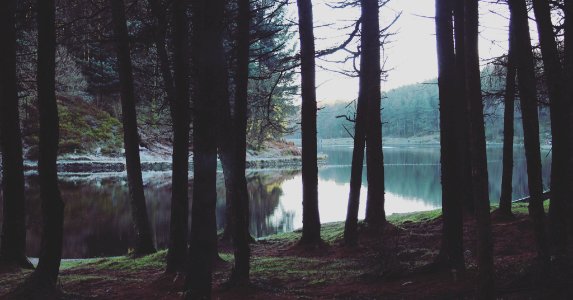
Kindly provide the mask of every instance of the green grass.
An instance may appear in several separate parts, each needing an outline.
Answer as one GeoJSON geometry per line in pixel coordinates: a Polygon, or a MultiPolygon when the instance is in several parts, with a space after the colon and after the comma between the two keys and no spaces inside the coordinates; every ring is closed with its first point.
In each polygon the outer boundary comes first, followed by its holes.
{"type": "Polygon", "coordinates": [[[401,214],[396,213],[391,215],[386,218],[391,223],[395,225],[401,225],[408,222],[424,222],[434,220],[442,215],[441,209],[435,210],[401,214]]]}

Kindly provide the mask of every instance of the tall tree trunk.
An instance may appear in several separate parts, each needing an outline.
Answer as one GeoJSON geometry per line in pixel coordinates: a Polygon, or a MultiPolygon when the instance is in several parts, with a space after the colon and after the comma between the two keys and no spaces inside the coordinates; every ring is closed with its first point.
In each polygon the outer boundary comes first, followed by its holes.
{"type": "Polygon", "coordinates": [[[463,245],[462,198],[460,179],[458,140],[456,133],[456,112],[457,97],[456,66],[456,59],[454,49],[454,42],[452,22],[453,2],[449,0],[436,0],[436,34],[438,61],[438,76],[440,111],[440,129],[442,193],[443,233],[440,254],[438,258],[438,264],[449,269],[464,269],[463,245]]]}
{"type": "Polygon", "coordinates": [[[550,237],[553,254],[559,256],[567,255],[567,217],[567,204],[570,200],[571,190],[568,179],[570,170],[569,161],[571,154],[571,149],[568,130],[569,126],[569,112],[571,105],[567,99],[563,70],[560,61],[552,23],[549,2],[545,0],[533,0],[533,8],[536,20],[545,74],[549,93],[552,137],[552,158],[550,187],[551,191],[551,198],[549,210],[549,219],[550,237]]]}
{"type": "MultiPolygon", "coordinates": [[[[344,240],[347,245],[356,245],[358,237],[357,227],[359,208],[360,197],[362,182],[362,177],[364,160],[365,140],[365,134],[366,128],[365,119],[365,115],[367,108],[366,98],[359,92],[357,103],[355,122],[355,129],[353,150],[352,159],[349,197],[344,232],[344,240]]],[[[360,86],[360,91],[362,91],[364,87],[360,86]]],[[[363,80],[360,80],[360,84],[363,85],[363,80]]],[[[363,57],[361,57],[361,64],[362,66],[363,57]]]]}
{"type": "Polygon", "coordinates": [[[39,156],[38,167],[40,183],[40,193],[43,221],[43,228],[41,242],[41,248],[38,266],[34,272],[16,291],[16,296],[6,298],[23,299],[37,299],[54,297],[57,289],[57,281],[61,258],[63,235],[64,204],[58,187],[57,158],[59,138],[59,121],[55,90],[55,64],[56,38],[55,15],[55,0],[47,0],[38,2],[38,55],[37,82],[40,125],[39,140],[39,156]]]}
{"type": "Polygon", "coordinates": [[[501,189],[501,193],[499,207],[499,211],[502,216],[508,217],[512,216],[511,205],[512,207],[512,192],[513,170],[513,150],[514,128],[514,107],[516,87],[515,44],[513,19],[510,17],[508,50],[506,72],[506,83],[504,101],[504,129],[503,152],[503,165],[501,189]]]}
{"type": "Polygon", "coordinates": [[[238,7],[237,62],[237,67],[235,85],[235,135],[235,143],[234,147],[235,163],[234,179],[236,196],[232,205],[234,226],[233,237],[234,247],[235,265],[232,274],[232,280],[238,284],[243,284],[249,282],[250,256],[250,250],[249,243],[250,239],[249,228],[249,198],[245,174],[246,164],[246,144],[248,87],[249,65],[249,54],[250,36],[249,32],[251,17],[250,4],[249,0],[238,0],[238,7]]]}
{"type": "MultiPolygon", "coordinates": [[[[568,100],[570,104],[569,111],[569,133],[570,131],[569,140],[570,146],[573,147],[573,1],[569,0],[565,0],[564,3],[565,28],[564,32],[565,70],[567,92],[568,100]]],[[[570,216],[573,215],[573,201],[569,200],[568,204],[569,208],[568,212],[570,216]]],[[[569,166],[570,170],[573,170],[573,154],[568,157],[570,161],[569,166]]],[[[569,172],[569,184],[573,184],[573,172],[569,172]]],[[[569,219],[569,228],[570,232],[573,232],[573,220],[569,219]]]]}
{"type": "Polygon", "coordinates": [[[301,244],[314,244],[321,242],[320,231],[321,227],[318,204],[318,177],[317,154],[317,129],[316,124],[317,112],[315,70],[315,52],[313,22],[312,4],[311,0],[297,0],[299,23],[299,29],[301,53],[301,70],[302,116],[301,121],[302,143],[302,170],[303,192],[303,226],[301,244]]]}
{"type": "Polygon", "coordinates": [[[385,224],[386,220],[384,205],[384,197],[385,189],[382,144],[381,103],[381,80],[379,10],[377,0],[361,0],[362,31],[361,34],[361,54],[364,58],[364,63],[361,67],[360,73],[364,80],[363,88],[364,86],[363,94],[368,104],[366,138],[367,144],[366,148],[367,174],[368,185],[365,222],[371,225],[377,226],[385,224]]]}
{"type": "Polygon", "coordinates": [[[132,67],[130,55],[129,40],[125,16],[124,0],[110,0],[112,15],[113,30],[114,30],[120,81],[120,85],[122,112],[122,117],[124,132],[124,140],[130,202],[136,235],[135,256],[141,256],[155,252],[148,215],[146,207],[143,185],[139,149],[139,139],[136,114],[132,67]]]}
{"type": "Polygon", "coordinates": [[[539,132],[536,83],[534,65],[534,59],[531,44],[528,21],[527,8],[525,0],[509,0],[509,5],[513,26],[515,42],[515,57],[517,66],[518,84],[521,105],[523,129],[524,133],[524,143],[526,159],[529,191],[531,198],[529,202],[529,214],[533,221],[538,253],[539,257],[544,261],[549,258],[548,253],[545,232],[545,215],[542,196],[543,192],[539,132]]]}
{"type": "Polygon", "coordinates": [[[167,255],[167,272],[183,272],[185,268],[188,230],[188,211],[189,207],[188,192],[189,154],[189,133],[190,129],[189,104],[188,58],[187,54],[189,49],[187,39],[188,32],[187,11],[187,2],[183,0],[175,0],[173,12],[174,34],[174,57],[175,101],[173,110],[173,127],[174,135],[172,165],[172,192],[171,217],[169,247],[167,255]]]}
{"type": "Polygon", "coordinates": [[[154,38],[159,62],[159,66],[164,85],[167,98],[169,105],[172,121],[176,118],[174,115],[176,106],[175,102],[176,96],[175,86],[173,76],[171,69],[167,47],[167,28],[168,24],[166,16],[167,8],[162,5],[160,0],[148,0],[148,2],[152,12],[156,19],[157,25],[155,29],[154,38]]]}
{"type": "Polygon", "coordinates": [[[194,182],[189,257],[189,262],[186,281],[187,298],[192,299],[211,298],[213,253],[217,253],[216,242],[216,220],[215,213],[216,205],[217,131],[216,123],[219,97],[228,87],[219,85],[226,81],[227,74],[225,64],[223,45],[223,17],[225,0],[202,0],[193,2],[193,35],[192,50],[194,73],[196,79],[194,107],[195,114],[193,120],[193,146],[194,182]]]}
{"type": "Polygon", "coordinates": [[[23,154],[20,124],[16,64],[16,39],[15,20],[16,0],[7,0],[0,3],[0,39],[5,44],[0,49],[0,108],[0,146],[2,150],[2,169],[3,209],[2,233],[0,243],[0,265],[15,265],[26,268],[34,268],[26,256],[26,222],[25,199],[25,186],[23,166],[23,154]]]}
{"type": "MultiPolygon", "coordinates": [[[[464,9],[464,1],[456,0],[454,4],[454,32],[456,60],[456,72],[457,76],[456,85],[457,94],[456,111],[456,118],[458,142],[458,157],[459,155],[458,165],[460,176],[459,180],[463,191],[472,191],[472,179],[470,153],[469,138],[470,133],[469,114],[469,103],[466,94],[466,90],[465,52],[464,32],[465,30],[464,9]]],[[[462,196],[463,207],[468,213],[473,214],[474,210],[472,192],[465,192],[462,196]]]]}
{"type": "Polygon", "coordinates": [[[492,299],[494,295],[493,245],[490,214],[489,191],[486,148],[483,109],[483,104],[481,94],[481,84],[479,64],[478,41],[478,0],[465,0],[465,12],[466,88],[466,92],[470,105],[470,141],[474,205],[476,217],[477,235],[477,260],[478,266],[477,299],[492,299]]]}

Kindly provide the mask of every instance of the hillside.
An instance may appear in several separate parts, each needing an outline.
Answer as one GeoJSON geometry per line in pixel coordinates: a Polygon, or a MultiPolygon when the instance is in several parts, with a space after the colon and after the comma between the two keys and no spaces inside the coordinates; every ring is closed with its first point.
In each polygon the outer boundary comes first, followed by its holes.
{"type": "MultiPolygon", "coordinates": [[[[383,95],[382,107],[383,137],[388,138],[397,138],[420,139],[437,141],[439,133],[439,106],[438,87],[435,79],[430,81],[403,86],[389,91],[383,95]]],[[[346,138],[350,137],[348,132],[354,133],[354,124],[345,118],[353,119],[355,115],[355,102],[351,103],[338,103],[324,106],[319,112],[317,123],[319,137],[324,139],[341,138],[346,138]]],[[[492,92],[500,92],[490,85],[483,85],[489,88],[484,93],[484,103],[486,119],[486,137],[489,142],[501,142],[503,137],[503,114],[504,108],[502,98],[498,96],[492,96],[492,92]]],[[[550,138],[549,112],[547,107],[541,106],[540,111],[540,131],[542,143],[546,143],[550,138]]],[[[522,143],[523,137],[519,104],[518,101],[515,110],[515,142],[522,143]]]]}

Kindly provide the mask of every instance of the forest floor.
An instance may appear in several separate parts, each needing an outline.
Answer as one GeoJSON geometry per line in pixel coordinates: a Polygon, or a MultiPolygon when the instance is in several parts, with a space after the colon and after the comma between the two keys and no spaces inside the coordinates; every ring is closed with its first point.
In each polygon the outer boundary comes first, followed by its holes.
{"type": "MultiPolygon", "coordinates": [[[[395,215],[389,217],[390,224],[381,231],[374,231],[361,225],[359,244],[355,247],[348,247],[343,244],[343,223],[323,224],[322,231],[324,245],[316,248],[302,248],[296,244],[301,232],[284,233],[264,238],[252,244],[251,285],[238,289],[226,289],[225,283],[229,276],[233,259],[231,247],[222,244],[219,250],[222,260],[218,263],[213,278],[214,284],[213,299],[312,299],[316,298],[363,299],[473,299],[477,272],[475,252],[476,243],[473,220],[467,220],[464,225],[464,242],[466,270],[458,273],[450,270],[443,272],[424,272],[422,267],[432,262],[438,253],[441,239],[441,220],[440,211],[425,212],[395,215]]],[[[155,254],[137,259],[125,257],[95,259],[63,262],[60,274],[60,285],[67,299],[181,299],[184,276],[166,276],[163,271],[166,252],[161,251],[155,254]]],[[[526,204],[514,204],[515,218],[503,220],[493,217],[496,295],[501,299],[573,299],[573,276],[571,268],[563,268],[558,278],[547,276],[536,267],[536,254],[531,222],[528,218],[526,204]]],[[[0,275],[0,296],[4,294],[20,283],[31,271],[6,273],[0,275]]]]}

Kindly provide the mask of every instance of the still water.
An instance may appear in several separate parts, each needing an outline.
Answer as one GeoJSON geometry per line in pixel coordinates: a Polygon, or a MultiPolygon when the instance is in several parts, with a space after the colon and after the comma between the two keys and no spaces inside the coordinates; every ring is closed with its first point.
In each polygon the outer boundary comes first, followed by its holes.
{"type": "MultiPolygon", "coordinates": [[[[65,203],[64,245],[63,258],[77,258],[124,255],[133,243],[130,212],[127,198],[128,192],[125,172],[93,175],[61,174],[60,186],[65,203]]],[[[439,148],[430,146],[420,147],[385,147],[386,214],[429,210],[439,208],[441,199],[439,148]]],[[[248,171],[248,188],[250,196],[250,229],[253,236],[261,237],[302,227],[302,192],[300,171],[291,170],[248,171]]],[[[352,148],[348,146],[328,146],[318,150],[328,155],[327,163],[319,169],[319,202],[321,222],[341,221],[345,219],[349,183],[352,148]]],[[[170,172],[145,172],[144,177],[147,204],[157,248],[166,248],[168,241],[171,185],[170,172]]],[[[39,194],[37,177],[31,176],[27,178],[28,214],[28,254],[35,257],[39,255],[41,226],[39,194]]],[[[490,183],[490,198],[493,204],[499,200],[502,168],[502,147],[489,147],[488,152],[490,183]]],[[[525,159],[523,151],[518,145],[515,154],[513,199],[528,195],[525,159]]],[[[224,226],[225,201],[222,174],[218,173],[217,225],[220,229],[224,226]]],[[[548,187],[550,155],[547,150],[542,150],[544,185],[548,187]]],[[[360,216],[364,218],[364,204],[366,189],[366,173],[364,169],[360,216]]],[[[189,184],[192,191],[192,179],[189,184]]]]}

